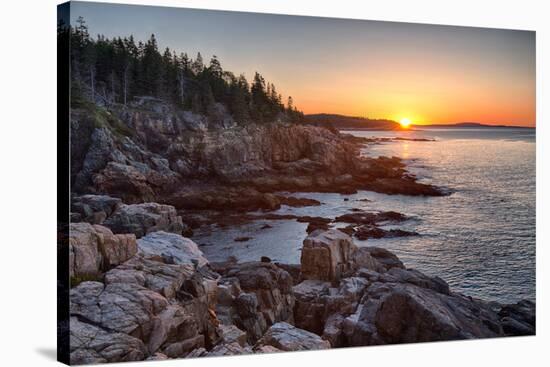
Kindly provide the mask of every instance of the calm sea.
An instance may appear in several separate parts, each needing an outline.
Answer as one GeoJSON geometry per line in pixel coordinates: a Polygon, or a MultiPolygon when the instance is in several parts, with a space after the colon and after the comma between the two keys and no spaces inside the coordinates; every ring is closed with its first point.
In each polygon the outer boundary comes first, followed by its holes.
{"type": "MultiPolygon", "coordinates": [[[[406,160],[410,171],[418,176],[421,181],[451,188],[454,194],[444,197],[413,197],[381,194],[365,191],[352,195],[313,193],[293,194],[297,196],[314,198],[324,203],[319,207],[293,208],[283,207],[276,213],[333,217],[349,212],[352,207],[373,211],[394,210],[405,214],[412,218],[396,227],[421,233],[418,237],[356,241],[358,245],[380,246],[395,252],[408,267],[439,276],[448,282],[453,290],[475,297],[502,302],[515,302],[523,298],[535,300],[535,129],[483,128],[457,128],[453,129],[429,129],[401,132],[373,131],[345,131],[358,136],[371,137],[388,137],[429,138],[437,141],[396,141],[367,146],[362,153],[371,156],[397,156],[406,160]]],[[[268,256],[274,260],[289,263],[299,263],[300,252],[307,225],[293,220],[275,221],[263,220],[240,226],[221,228],[206,228],[197,232],[193,238],[212,261],[224,260],[232,255],[241,260],[257,260],[262,256],[268,256]],[[249,242],[234,242],[233,239],[242,236],[253,237],[249,242]],[[262,229],[268,223],[272,228],[262,229]]]]}

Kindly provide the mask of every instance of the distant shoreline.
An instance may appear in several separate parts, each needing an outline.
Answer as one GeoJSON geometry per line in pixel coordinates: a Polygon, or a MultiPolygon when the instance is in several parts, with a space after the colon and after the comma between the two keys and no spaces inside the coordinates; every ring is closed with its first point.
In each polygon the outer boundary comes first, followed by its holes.
{"type": "Polygon", "coordinates": [[[487,129],[527,129],[536,130],[536,127],[515,126],[495,125],[485,125],[471,126],[449,125],[415,125],[414,127],[407,129],[390,129],[376,128],[354,127],[338,127],[337,129],[341,131],[395,131],[399,132],[416,131],[421,131],[424,129],[462,129],[466,130],[487,129]]]}
{"type": "Polygon", "coordinates": [[[478,128],[482,129],[499,128],[530,129],[534,129],[537,127],[526,126],[504,125],[492,125],[469,121],[458,122],[446,124],[436,123],[432,124],[420,125],[411,124],[409,128],[405,129],[396,121],[388,119],[375,119],[364,117],[350,116],[335,114],[318,113],[320,114],[308,114],[304,116],[306,123],[317,126],[329,126],[341,130],[372,130],[395,131],[407,131],[425,128],[436,128],[447,129],[451,128],[472,129],[478,128]]]}

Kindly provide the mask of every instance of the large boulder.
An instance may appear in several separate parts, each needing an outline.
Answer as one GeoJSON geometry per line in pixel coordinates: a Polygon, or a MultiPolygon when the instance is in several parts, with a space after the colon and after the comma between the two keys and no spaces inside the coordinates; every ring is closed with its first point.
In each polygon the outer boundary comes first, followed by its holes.
{"type": "Polygon", "coordinates": [[[237,342],[242,348],[246,345],[247,341],[247,336],[246,332],[241,330],[234,325],[223,325],[223,324],[219,326],[221,332],[221,336],[223,343],[228,344],[237,342]]]}
{"type": "Polygon", "coordinates": [[[196,243],[189,239],[177,234],[161,231],[149,233],[137,241],[139,250],[142,254],[161,256],[167,263],[184,264],[193,264],[198,267],[202,267],[208,264],[208,261],[196,243]]]}
{"type": "Polygon", "coordinates": [[[301,271],[304,279],[315,279],[329,281],[337,281],[346,273],[352,269],[351,257],[356,248],[350,236],[336,229],[326,231],[318,230],[311,234],[304,240],[301,257],[301,271]]]}
{"type": "Polygon", "coordinates": [[[504,305],[499,312],[504,332],[508,335],[535,335],[536,331],[536,306],[534,302],[527,300],[522,300],[515,304],[504,305]]]}
{"type": "Polygon", "coordinates": [[[71,223],[69,229],[69,270],[70,276],[80,277],[85,276],[95,276],[104,271],[125,261],[135,255],[137,251],[136,239],[133,234],[114,234],[107,228],[100,225],[93,225],[83,222],[81,223],[71,223]]]}
{"type": "Polygon", "coordinates": [[[193,276],[195,269],[193,264],[166,264],[161,257],[155,256],[150,256],[138,255],[106,273],[104,278],[106,284],[135,284],[144,287],[160,294],[166,298],[171,299],[175,298],[185,281],[193,276]]]}
{"type": "Polygon", "coordinates": [[[108,227],[115,233],[134,233],[138,239],[150,232],[161,231],[174,233],[182,235],[184,230],[189,235],[189,228],[182,223],[182,218],[178,216],[176,210],[173,206],[154,203],[143,203],[141,204],[119,205],[112,215],[105,220],[103,224],[108,227]]]}
{"type": "Polygon", "coordinates": [[[376,282],[369,286],[356,312],[343,321],[343,330],[349,345],[354,346],[451,340],[495,337],[504,335],[498,316],[488,304],[457,294],[446,294],[409,283],[376,282]]]}
{"type": "Polygon", "coordinates": [[[330,349],[330,343],[319,336],[310,332],[295,327],[285,322],[280,322],[271,326],[262,338],[257,342],[256,347],[270,345],[280,350],[287,351],[330,349]]]}
{"type": "MultiPolygon", "coordinates": [[[[382,265],[383,269],[378,268],[377,270],[375,265],[374,270],[380,271],[387,270],[393,268],[406,268],[397,256],[391,252],[383,248],[377,247],[364,247],[359,249],[359,253],[363,252],[363,256],[366,252],[380,264],[382,265]]],[[[358,259],[360,255],[356,255],[356,259],[358,259]]],[[[366,266],[367,268],[371,268],[370,266],[366,266]]]]}

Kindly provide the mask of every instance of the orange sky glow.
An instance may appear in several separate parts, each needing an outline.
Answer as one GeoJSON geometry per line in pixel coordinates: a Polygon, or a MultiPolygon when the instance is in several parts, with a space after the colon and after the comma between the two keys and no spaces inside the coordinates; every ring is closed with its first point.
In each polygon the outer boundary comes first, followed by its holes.
{"type": "Polygon", "coordinates": [[[101,33],[108,37],[132,35],[139,40],[148,39],[153,32],[160,46],[186,52],[193,57],[200,51],[206,60],[217,54],[224,68],[237,74],[244,73],[250,82],[256,70],[275,85],[285,101],[290,94],[297,107],[306,113],[330,113],[397,120],[408,118],[414,124],[473,122],[492,124],[535,126],[535,32],[497,29],[370,21],[186,9],[75,2],[72,8],[71,17],[84,16],[93,34],[101,33]]]}

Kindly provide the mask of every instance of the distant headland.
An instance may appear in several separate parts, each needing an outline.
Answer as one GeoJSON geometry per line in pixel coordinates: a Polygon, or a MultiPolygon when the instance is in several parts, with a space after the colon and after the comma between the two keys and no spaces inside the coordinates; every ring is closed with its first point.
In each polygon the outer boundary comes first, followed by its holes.
{"type": "Polygon", "coordinates": [[[305,123],[318,126],[331,127],[342,130],[352,129],[371,130],[411,130],[426,128],[516,128],[523,128],[532,129],[536,127],[524,126],[506,125],[498,124],[500,125],[485,124],[477,122],[461,122],[446,124],[412,124],[407,128],[403,128],[399,122],[389,119],[374,119],[366,117],[339,115],[339,114],[317,113],[319,114],[308,114],[304,116],[305,123]]]}

